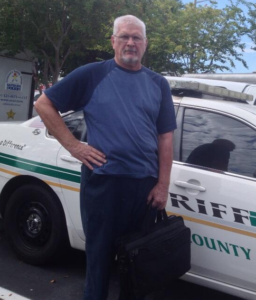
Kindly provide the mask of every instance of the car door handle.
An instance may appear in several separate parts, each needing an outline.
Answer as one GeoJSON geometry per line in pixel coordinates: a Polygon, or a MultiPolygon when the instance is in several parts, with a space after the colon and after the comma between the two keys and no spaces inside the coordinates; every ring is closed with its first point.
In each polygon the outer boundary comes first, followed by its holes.
{"type": "Polygon", "coordinates": [[[174,183],[175,185],[183,188],[187,188],[203,192],[206,191],[206,188],[202,186],[197,185],[188,183],[188,182],[176,180],[174,183]]]}
{"type": "Polygon", "coordinates": [[[64,161],[75,163],[83,164],[82,163],[82,162],[75,158],[71,156],[65,155],[61,155],[60,158],[64,161]]]}

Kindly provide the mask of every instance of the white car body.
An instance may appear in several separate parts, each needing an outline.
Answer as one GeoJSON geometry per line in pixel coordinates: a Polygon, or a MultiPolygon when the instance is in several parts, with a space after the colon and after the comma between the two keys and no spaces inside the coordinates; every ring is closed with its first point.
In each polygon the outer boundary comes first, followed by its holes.
{"type": "MultiPolygon", "coordinates": [[[[188,130],[193,125],[191,115],[188,119],[192,121],[183,124],[183,112],[193,110],[196,114],[199,110],[206,129],[208,120],[213,123],[215,118],[203,120],[205,114],[212,113],[243,125],[252,133],[245,140],[251,141],[248,146],[252,152],[256,150],[256,108],[245,104],[235,104],[224,101],[199,99],[184,97],[174,97],[174,102],[176,107],[178,128],[175,132],[175,138],[174,159],[169,190],[170,194],[166,208],[168,213],[183,216],[186,224],[191,230],[192,237],[191,244],[192,255],[191,260],[192,268],[182,279],[212,288],[246,299],[256,300],[256,189],[256,178],[251,174],[240,174],[235,170],[221,171],[193,165],[179,159],[180,153],[188,150],[184,147],[181,152],[180,145],[185,136],[193,136],[192,141],[196,141],[197,135],[188,130]]],[[[50,135],[38,116],[19,125],[9,124],[0,124],[0,211],[4,219],[6,206],[13,191],[28,182],[36,185],[41,181],[43,187],[48,186],[56,195],[63,209],[70,243],[73,248],[85,250],[85,237],[83,232],[80,214],[79,198],[80,184],[79,185],[81,163],[75,159],[50,135]]],[[[221,126],[215,131],[223,138],[232,137],[233,132],[223,131],[221,126]]],[[[255,158],[248,167],[256,169],[255,158]]],[[[76,128],[83,128],[84,124],[76,123],[76,128]]],[[[72,122],[67,121],[69,128],[73,128],[72,122]]],[[[81,120],[82,116],[78,113],[76,120],[81,120]]],[[[241,151],[239,143],[236,150],[241,151]]],[[[188,147],[193,146],[189,141],[188,147]]],[[[81,132],[81,139],[85,132],[81,132]]],[[[198,136],[203,132],[199,130],[198,136]]]]}
{"type": "MultiPolygon", "coordinates": [[[[171,203],[168,202],[167,211],[182,215],[187,226],[191,228],[192,240],[192,269],[183,278],[189,281],[207,286],[246,299],[256,299],[256,250],[256,204],[255,200],[256,186],[256,178],[238,175],[232,172],[219,172],[202,168],[195,168],[188,164],[182,162],[174,161],[171,177],[170,193],[175,196],[171,197],[171,203]],[[173,206],[177,202],[175,198],[186,204],[187,208],[181,205],[173,206]],[[236,214],[241,216],[241,223],[235,222],[236,214]],[[219,210],[221,218],[214,216],[219,210]],[[205,188],[205,191],[201,191],[196,186],[205,188]]],[[[203,108],[210,112],[217,111],[226,117],[230,117],[249,125],[254,129],[254,150],[256,150],[256,108],[243,104],[226,103],[213,101],[184,98],[180,101],[182,106],[192,108],[203,108]]],[[[256,166],[254,159],[254,171],[256,166]]]]}

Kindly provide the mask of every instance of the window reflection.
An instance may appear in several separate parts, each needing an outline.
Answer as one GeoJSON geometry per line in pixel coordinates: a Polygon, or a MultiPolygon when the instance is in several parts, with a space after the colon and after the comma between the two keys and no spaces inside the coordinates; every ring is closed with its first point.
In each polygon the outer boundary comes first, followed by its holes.
{"type": "Polygon", "coordinates": [[[235,144],[228,140],[224,139],[216,139],[211,143],[207,143],[199,146],[192,151],[188,157],[187,161],[185,162],[192,164],[224,171],[227,171],[230,157],[230,152],[234,150],[235,148],[235,144]]]}
{"type": "Polygon", "coordinates": [[[77,111],[79,112],[72,113],[64,117],[63,118],[64,121],[66,125],[73,134],[78,140],[81,140],[86,141],[84,135],[86,128],[83,111],[77,111]]]}
{"type": "Polygon", "coordinates": [[[256,173],[256,131],[246,124],[234,119],[220,114],[194,109],[186,109],[184,119],[181,157],[181,161],[218,170],[231,172],[245,176],[254,177],[256,173]]]}

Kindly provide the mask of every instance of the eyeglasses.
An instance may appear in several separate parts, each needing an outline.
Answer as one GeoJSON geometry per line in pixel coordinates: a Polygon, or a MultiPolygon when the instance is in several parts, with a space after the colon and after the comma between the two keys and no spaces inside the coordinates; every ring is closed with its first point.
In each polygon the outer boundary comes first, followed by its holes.
{"type": "Polygon", "coordinates": [[[114,35],[114,36],[118,38],[120,42],[125,43],[127,43],[130,39],[131,38],[134,43],[142,43],[145,39],[145,38],[137,36],[121,35],[120,36],[114,35]]]}

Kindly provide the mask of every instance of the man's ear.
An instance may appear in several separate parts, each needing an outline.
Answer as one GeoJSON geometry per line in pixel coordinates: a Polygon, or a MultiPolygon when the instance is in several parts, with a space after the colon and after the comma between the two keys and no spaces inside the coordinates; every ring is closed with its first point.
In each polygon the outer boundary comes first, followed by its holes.
{"type": "Polygon", "coordinates": [[[113,34],[111,37],[111,40],[112,48],[115,49],[115,38],[113,34]]]}
{"type": "Polygon", "coordinates": [[[146,43],[145,48],[147,48],[148,44],[148,39],[146,37],[146,43]]]}

